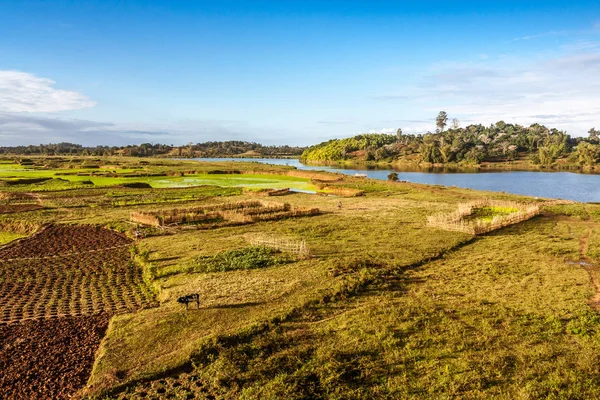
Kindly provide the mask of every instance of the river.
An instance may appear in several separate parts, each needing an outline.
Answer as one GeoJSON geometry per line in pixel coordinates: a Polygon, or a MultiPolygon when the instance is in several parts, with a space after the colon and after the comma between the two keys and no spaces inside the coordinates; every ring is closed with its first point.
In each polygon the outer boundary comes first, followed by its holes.
{"type": "Polygon", "coordinates": [[[239,158],[197,158],[198,161],[241,161],[293,166],[300,170],[319,170],[342,173],[347,175],[364,174],[371,178],[385,180],[391,171],[397,172],[400,180],[418,183],[460,187],[479,190],[503,192],[533,196],[571,200],[583,202],[600,202],[600,175],[568,172],[497,171],[491,172],[480,172],[448,171],[437,169],[432,172],[396,169],[374,169],[357,167],[349,168],[333,166],[318,166],[302,164],[298,159],[239,158]]]}

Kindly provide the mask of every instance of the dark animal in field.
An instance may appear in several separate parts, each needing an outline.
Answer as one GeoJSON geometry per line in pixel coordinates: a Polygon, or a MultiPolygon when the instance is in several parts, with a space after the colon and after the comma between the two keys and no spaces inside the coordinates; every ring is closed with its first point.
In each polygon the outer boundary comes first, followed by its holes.
{"type": "Polygon", "coordinates": [[[195,293],[191,294],[180,297],[176,301],[180,303],[186,305],[186,310],[188,309],[189,303],[197,302],[196,303],[199,310],[199,294],[195,293]]]}

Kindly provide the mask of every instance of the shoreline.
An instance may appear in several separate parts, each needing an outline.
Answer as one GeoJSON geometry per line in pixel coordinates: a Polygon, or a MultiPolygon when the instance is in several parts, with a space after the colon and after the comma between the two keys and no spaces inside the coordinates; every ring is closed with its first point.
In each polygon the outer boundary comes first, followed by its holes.
{"type": "Polygon", "coordinates": [[[503,162],[486,162],[479,164],[458,164],[454,163],[442,164],[399,162],[347,161],[312,161],[300,160],[300,163],[311,166],[324,166],[345,168],[350,169],[354,168],[368,170],[387,170],[401,172],[455,172],[459,173],[498,172],[510,171],[515,172],[569,172],[583,174],[591,174],[595,175],[600,174],[600,166],[589,167],[569,164],[537,165],[525,163],[503,162]]]}

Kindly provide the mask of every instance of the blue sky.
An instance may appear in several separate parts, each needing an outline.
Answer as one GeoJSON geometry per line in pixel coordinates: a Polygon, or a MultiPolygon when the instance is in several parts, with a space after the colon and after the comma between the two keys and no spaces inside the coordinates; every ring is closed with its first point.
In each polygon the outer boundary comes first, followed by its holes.
{"type": "Polygon", "coordinates": [[[231,1],[1,1],[0,9],[0,145],[29,144],[68,141],[89,145],[151,142],[173,144],[214,140],[248,140],[271,144],[311,144],[336,137],[345,137],[361,132],[391,132],[400,127],[406,132],[419,133],[434,129],[436,112],[445,110],[464,125],[502,120],[524,124],[538,122],[582,136],[591,127],[600,127],[600,1],[510,1],[494,2],[410,1],[231,1]]]}

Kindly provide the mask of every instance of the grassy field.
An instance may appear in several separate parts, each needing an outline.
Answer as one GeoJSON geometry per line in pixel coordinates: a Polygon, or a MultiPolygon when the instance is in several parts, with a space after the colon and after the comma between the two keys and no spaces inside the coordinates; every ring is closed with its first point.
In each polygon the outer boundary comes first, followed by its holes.
{"type": "MultiPolygon", "coordinates": [[[[45,191],[36,199],[44,209],[0,215],[0,221],[6,228],[24,220],[30,224],[61,223],[98,224],[133,235],[136,228],[144,235],[131,251],[156,294],[160,306],[113,317],[99,351],[84,396],[95,398],[241,398],[245,399],[356,398],[521,398],[600,398],[600,317],[598,313],[600,282],[600,205],[538,201],[543,213],[530,220],[477,237],[427,227],[427,215],[454,211],[457,204],[484,198],[533,202],[533,198],[406,183],[392,183],[347,177],[328,186],[364,191],[364,196],[346,198],[298,193],[268,200],[322,210],[320,215],[206,229],[136,227],[128,221],[130,212],[231,203],[258,198],[240,187],[280,188],[295,185],[318,186],[308,177],[273,175],[275,166],[256,174],[208,174],[208,170],[231,171],[233,164],[197,165],[174,162],[169,165],[144,166],[147,173],[162,173],[146,179],[182,182],[187,178],[202,186],[186,188],[144,188],[106,187],[96,184],[70,190],[45,191]],[[311,258],[286,253],[251,250],[258,240],[305,242],[311,258]],[[188,293],[200,294],[200,308],[179,305],[177,298],[188,293]],[[181,177],[166,174],[187,170],[195,173],[181,177]]],[[[33,192],[33,184],[6,185],[9,191],[33,192]]],[[[122,175],[129,175],[136,160],[121,160],[122,175]]],[[[2,174],[10,175],[9,164],[2,164],[2,174]]],[[[53,177],[68,169],[56,167],[53,177]]],[[[135,179],[139,177],[105,177],[109,179],[135,179]]],[[[34,172],[19,177],[38,178],[34,172]]],[[[237,169],[258,167],[235,164],[237,169]]]]}

